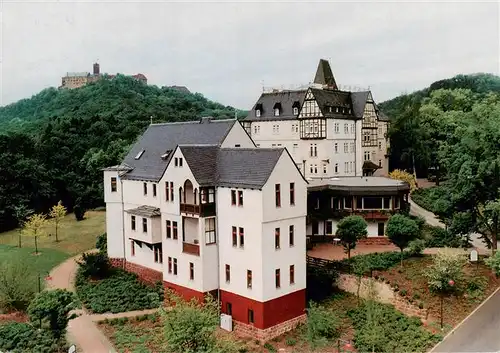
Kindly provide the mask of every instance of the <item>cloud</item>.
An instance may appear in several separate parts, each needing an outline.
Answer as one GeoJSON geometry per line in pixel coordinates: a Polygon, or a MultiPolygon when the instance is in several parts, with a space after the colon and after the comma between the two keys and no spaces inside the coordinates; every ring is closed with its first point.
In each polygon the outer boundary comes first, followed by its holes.
{"type": "Polygon", "coordinates": [[[361,2],[357,3],[286,1],[262,2],[115,2],[3,2],[2,21],[1,103],[6,104],[31,95],[46,87],[59,85],[62,76],[68,71],[91,71],[93,61],[99,60],[103,72],[144,73],[152,85],[184,85],[226,105],[232,105],[245,109],[251,107],[261,92],[261,85],[276,85],[305,84],[312,80],[319,58],[329,58],[339,84],[371,87],[376,98],[381,101],[403,92],[422,88],[437,80],[461,73],[484,72],[499,73],[499,3],[405,2],[361,2]]]}

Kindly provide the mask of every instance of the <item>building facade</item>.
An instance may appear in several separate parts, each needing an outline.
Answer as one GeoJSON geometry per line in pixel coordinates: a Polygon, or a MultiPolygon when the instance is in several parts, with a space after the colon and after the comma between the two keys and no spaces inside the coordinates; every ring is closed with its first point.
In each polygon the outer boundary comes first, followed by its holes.
{"type": "Polygon", "coordinates": [[[298,167],[308,179],[349,176],[374,175],[388,175],[388,118],[379,111],[370,91],[350,92],[339,90],[327,60],[320,60],[313,84],[302,90],[276,90],[262,94],[249,112],[248,116],[244,121],[245,128],[259,147],[287,147],[298,167]]]}
{"type": "MultiPolygon", "coordinates": [[[[104,77],[104,75],[100,73],[100,67],[98,63],[93,63],[93,73],[85,72],[67,73],[61,80],[61,86],[58,88],[65,88],[70,89],[82,87],[89,83],[94,82],[104,77]]],[[[137,80],[147,84],[147,79],[145,75],[140,73],[130,76],[137,80]]],[[[117,75],[107,75],[108,78],[112,78],[117,75]]]]}
{"type": "Polygon", "coordinates": [[[120,165],[104,170],[105,199],[107,210],[107,228],[108,254],[112,261],[151,280],[162,280],[165,287],[175,290],[186,299],[197,298],[202,300],[208,292],[219,298],[222,313],[229,315],[236,324],[235,331],[264,340],[274,337],[305,319],[307,183],[286,149],[257,148],[240,123],[235,120],[212,120],[204,118],[196,122],[152,124],[140,138],[120,165]]]}

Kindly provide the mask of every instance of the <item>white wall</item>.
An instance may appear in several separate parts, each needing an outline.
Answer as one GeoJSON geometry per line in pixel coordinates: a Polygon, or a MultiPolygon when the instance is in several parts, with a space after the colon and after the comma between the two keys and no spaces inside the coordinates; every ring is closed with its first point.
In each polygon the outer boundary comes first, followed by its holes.
{"type": "Polygon", "coordinates": [[[238,147],[244,148],[253,148],[255,147],[251,139],[245,131],[240,122],[236,121],[224,140],[221,145],[222,148],[233,148],[238,146],[235,145],[241,145],[238,147]]]}
{"type": "MultiPolygon", "coordinates": [[[[378,223],[384,223],[384,230],[387,224],[387,221],[367,221],[367,227],[368,237],[379,237],[378,232],[378,223]]],[[[325,222],[330,221],[332,222],[332,235],[336,234],[338,222],[341,220],[335,219],[330,219],[325,221],[318,221],[318,230],[319,230],[317,235],[325,235],[326,226],[325,228],[325,222]]],[[[308,235],[312,235],[312,224],[307,224],[307,229],[306,231],[308,235]]]]}
{"type": "Polygon", "coordinates": [[[123,180],[124,193],[123,197],[124,199],[124,203],[140,206],[141,205],[147,205],[155,207],[160,207],[160,187],[157,183],[132,180],[123,180]],[[156,197],[153,196],[153,184],[157,184],[157,192],[156,197]],[[146,183],[148,192],[147,195],[144,195],[144,183],[146,183]]]}
{"type": "Polygon", "coordinates": [[[122,195],[122,186],[117,171],[104,171],[104,199],[106,203],[106,228],[108,248],[108,256],[112,258],[124,258],[124,251],[123,247],[124,243],[123,238],[123,218],[122,195]],[[116,184],[117,190],[114,192],[111,191],[111,179],[113,176],[117,180],[116,184]]]}
{"type": "MultiPolygon", "coordinates": [[[[127,262],[129,262],[152,269],[158,271],[162,271],[162,264],[158,262],[159,263],[154,263],[154,253],[153,249],[149,247],[145,244],[140,245],[136,243],[135,246],[135,254],[133,257],[131,251],[132,248],[131,244],[132,240],[127,238],[125,244],[126,258],[127,262]]],[[[165,262],[165,257],[163,257],[163,258],[165,262]]]]}

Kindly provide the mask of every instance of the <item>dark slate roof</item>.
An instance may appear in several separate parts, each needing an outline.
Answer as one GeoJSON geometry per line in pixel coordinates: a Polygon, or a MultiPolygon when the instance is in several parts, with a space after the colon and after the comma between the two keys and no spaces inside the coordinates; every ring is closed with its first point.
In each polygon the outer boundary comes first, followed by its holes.
{"type": "Polygon", "coordinates": [[[389,122],[390,120],[390,118],[381,111],[378,112],[379,120],[382,121],[389,122]]]}
{"type": "Polygon", "coordinates": [[[218,146],[196,145],[179,146],[183,155],[197,182],[202,186],[224,186],[231,187],[262,188],[271,174],[284,150],[283,148],[275,148],[271,149],[261,148],[221,148],[218,146]]]}
{"type": "Polygon", "coordinates": [[[364,161],[362,168],[362,169],[375,170],[382,168],[380,166],[376,164],[371,161],[367,160],[368,161],[364,161]]]}
{"type": "Polygon", "coordinates": [[[258,100],[249,112],[245,120],[255,121],[272,120],[283,120],[296,119],[296,117],[293,113],[293,107],[295,102],[298,102],[298,108],[301,108],[305,96],[306,90],[287,90],[283,91],[266,93],[262,93],[258,100]],[[281,104],[281,111],[280,116],[275,117],[273,108],[277,102],[281,104]],[[261,111],[261,116],[257,118],[255,110],[258,106],[261,111]]]}
{"type": "Polygon", "coordinates": [[[126,210],[127,213],[131,214],[150,218],[153,217],[161,216],[161,214],[160,209],[155,207],[144,205],[143,205],[133,209],[126,210]]]}
{"type": "Polygon", "coordinates": [[[330,66],[327,60],[321,59],[320,59],[314,80],[314,84],[315,83],[323,85],[327,85],[333,89],[337,90],[338,88],[330,66]]]}
{"type": "Polygon", "coordinates": [[[368,91],[364,91],[360,92],[353,92],[351,93],[351,97],[354,114],[356,117],[361,118],[363,117],[364,111],[368,97],[370,92],[368,91]]]}
{"type": "Polygon", "coordinates": [[[207,118],[203,118],[198,121],[170,123],[156,124],[151,124],[144,133],[138,140],[125,158],[122,164],[126,164],[134,169],[126,174],[123,178],[128,179],[158,181],[161,178],[169,161],[169,158],[162,159],[162,156],[168,151],[173,151],[178,145],[185,144],[213,144],[220,145],[223,141],[230,130],[236,122],[236,119],[226,120],[211,120],[207,118]],[[137,160],[135,158],[142,149],[144,151],[143,155],[137,160]]]}
{"type": "Polygon", "coordinates": [[[351,93],[346,91],[323,89],[314,88],[310,88],[319,107],[324,117],[330,118],[343,119],[352,119],[356,118],[352,105],[351,100],[351,93]],[[329,110],[329,107],[340,107],[344,108],[351,109],[351,114],[345,113],[347,114],[337,113],[334,109],[331,113],[329,110]]]}

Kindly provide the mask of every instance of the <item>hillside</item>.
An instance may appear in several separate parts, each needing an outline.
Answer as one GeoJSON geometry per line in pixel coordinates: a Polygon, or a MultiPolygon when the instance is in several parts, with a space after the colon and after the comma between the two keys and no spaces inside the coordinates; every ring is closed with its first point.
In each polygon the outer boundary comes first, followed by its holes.
{"type": "MultiPolygon", "coordinates": [[[[443,113],[450,113],[459,110],[466,112],[471,110],[474,102],[478,102],[490,94],[500,94],[500,77],[490,74],[479,73],[468,75],[458,75],[452,78],[440,80],[433,83],[428,87],[410,94],[404,94],[379,104],[380,109],[391,118],[391,128],[390,132],[391,144],[390,169],[404,169],[413,170],[414,164],[419,177],[427,176],[428,168],[437,166],[437,155],[439,146],[435,139],[437,132],[428,130],[436,123],[429,122],[429,111],[438,109],[443,113]]],[[[445,115],[433,114],[440,119],[444,119],[445,115]]]]}
{"type": "MultiPolygon", "coordinates": [[[[148,125],[152,115],[154,122],[195,120],[203,116],[212,116],[216,118],[233,118],[236,110],[208,100],[200,94],[192,94],[172,88],[161,88],[146,85],[128,77],[119,76],[111,80],[102,80],[74,90],[47,89],[32,97],[0,108],[0,204],[0,232],[16,225],[14,214],[15,206],[23,204],[40,212],[44,212],[60,199],[70,210],[76,203],[85,208],[103,205],[101,168],[119,163],[124,153],[148,125]]],[[[238,117],[246,116],[244,111],[238,111],[238,117]]]]}

